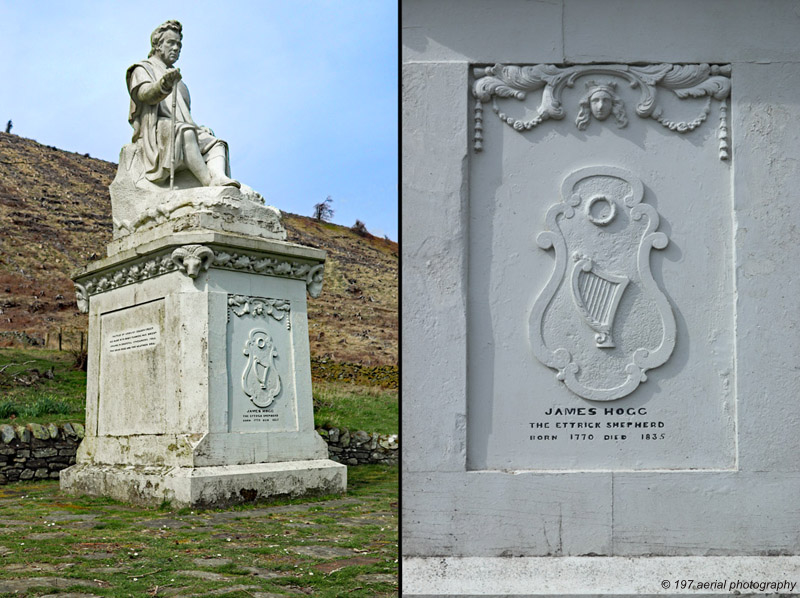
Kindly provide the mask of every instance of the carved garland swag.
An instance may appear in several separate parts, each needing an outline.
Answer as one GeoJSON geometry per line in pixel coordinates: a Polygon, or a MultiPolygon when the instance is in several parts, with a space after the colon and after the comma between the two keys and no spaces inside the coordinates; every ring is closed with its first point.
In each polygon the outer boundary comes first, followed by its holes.
{"type": "Polygon", "coordinates": [[[79,310],[84,313],[88,312],[89,296],[138,282],[177,270],[193,279],[211,267],[223,269],[304,280],[309,294],[313,297],[319,296],[323,284],[324,264],[315,265],[288,259],[277,259],[234,252],[230,253],[201,245],[185,245],[172,250],[75,283],[76,296],[79,310]]]}
{"type": "MultiPolygon", "coordinates": [[[[628,81],[630,88],[639,88],[640,96],[635,112],[640,117],[654,119],[667,129],[679,133],[689,133],[704,123],[710,114],[712,99],[720,102],[718,134],[720,160],[727,160],[731,154],[728,141],[727,102],[731,86],[731,65],[710,65],[706,64],[684,65],[661,64],[642,66],[618,65],[586,65],[563,67],[548,64],[528,66],[498,65],[475,68],[472,94],[476,101],[474,107],[474,150],[479,153],[483,148],[483,104],[490,102],[494,112],[503,123],[519,132],[530,130],[549,119],[562,120],[567,114],[562,102],[563,90],[574,86],[577,79],[591,75],[609,76],[628,81]],[[669,120],[658,102],[659,89],[668,90],[681,99],[707,97],[703,110],[694,119],[686,121],[669,120]],[[501,111],[497,98],[512,98],[522,102],[530,92],[542,90],[541,102],[534,117],[526,120],[516,119],[501,111]]],[[[613,104],[613,108],[595,114],[601,121],[613,113],[618,127],[625,127],[627,120],[622,100],[616,94],[616,81],[590,81],[586,83],[588,93],[580,105],[576,121],[578,128],[583,129],[590,117],[588,103],[592,94],[605,95],[613,104]]]]}

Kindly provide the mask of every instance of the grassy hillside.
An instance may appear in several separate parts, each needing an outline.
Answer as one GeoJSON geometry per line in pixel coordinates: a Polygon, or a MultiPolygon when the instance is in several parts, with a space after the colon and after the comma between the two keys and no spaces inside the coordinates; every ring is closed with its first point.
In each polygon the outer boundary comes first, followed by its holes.
{"type": "MultiPolygon", "coordinates": [[[[108,187],[116,172],[116,164],[42,145],[34,141],[11,134],[0,133],[0,314],[0,346],[32,340],[42,341],[50,334],[51,342],[57,330],[86,330],[87,318],[78,312],[69,272],[89,261],[105,256],[105,248],[111,237],[111,209],[108,187]]],[[[396,365],[398,352],[398,247],[396,243],[368,235],[360,236],[348,228],[287,213],[283,219],[290,241],[323,249],[328,252],[325,285],[319,299],[309,299],[309,324],[312,356],[324,360],[362,364],[366,366],[396,365]]],[[[309,210],[314,203],[309,197],[309,210]]]]}

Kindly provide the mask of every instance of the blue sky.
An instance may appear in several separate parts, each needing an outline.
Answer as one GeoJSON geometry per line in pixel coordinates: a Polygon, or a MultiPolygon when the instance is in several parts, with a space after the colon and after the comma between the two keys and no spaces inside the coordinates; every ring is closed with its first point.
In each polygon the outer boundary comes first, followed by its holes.
{"type": "Polygon", "coordinates": [[[261,193],[268,203],[288,212],[311,215],[314,203],[333,197],[334,222],[349,226],[360,218],[371,233],[397,240],[397,97],[397,6],[393,0],[345,0],[115,1],[0,0],[0,124],[13,119],[12,133],[66,150],[117,162],[121,146],[130,141],[132,129],[126,120],[129,102],[124,75],[129,65],[148,56],[150,32],[163,21],[177,18],[184,26],[183,50],[177,64],[192,95],[192,113],[196,123],[209,126],[230,145],[232,175],[261,193]]]}

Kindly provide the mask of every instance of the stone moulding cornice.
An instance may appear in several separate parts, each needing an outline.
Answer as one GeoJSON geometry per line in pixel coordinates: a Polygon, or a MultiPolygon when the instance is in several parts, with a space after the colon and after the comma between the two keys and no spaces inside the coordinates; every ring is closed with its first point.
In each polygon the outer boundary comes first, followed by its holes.
{"type": "Polygon", "coordinates": [[[320,295],[324,272],[324,265],[277,255],[267,255],[242,251],[231,251],[230,248],[191,244],[177,247],[173,246],[132,261],[125,262],[92,275],[75,278],[75,288],[79,311],[87,314],[89,300],[91,296],[176,271],[192,278],[211,268],[251,273],[261,275],[303,280],[306,284],[308,293],[314,298],[320,295]]]}
{"type": "MultiPolygon", "coordinates": [[[[703,124],[709,116],[712,98],[720,103],[720,122],[718,128],[719,156],[722,161],[730,157],[727,120],[727,101],[731,87],[731,65],[690,64],[686,65],[658,64],[640,66],[613,64],[597,64],[560,67],[550,64],[523,66],[496,64],[490,67],[475,67],[472,94],[476,101],[474,107],[474,150],[479,153],[483,148],[483,104],[491,102],[493,111],[504,124],[519,132],[529,131],[548,119],[561,120],[567,115],[562,98],[564,89],[573,87],[578,79],[588,76],[604,76],[627,81],[631,88],[638,88],[640,96],[634,112],[640,117],[654,119],[667,129],[679,133],[688,133],[703,124]],[[663,90],[669,91],[682,100],[688,98],[707,98],[701,113],[691,120],[679,121],[668,119],[659,103],[658,93],[663,90]],[[530,92],[541,90],[541,101],[534,117],[527,120],[516,119],[503,112],[496,99],[525,100],[530,92]]],[[[614,95],[607,82],[587,81],[587,88],[594,84],[596,89],[605,88],[609,95],[614,95]]],[[[581,129],[586,126],[579,116],[576,125],[581,129]]],[[[625,117],[617,119],[619,127],[625,127],[625,117]]],[[[615,98],[619,105],[623,103],[621,99],[615,98]]],[[[598,119],[603,120],[608,115],[601,115],[598,119]]],[[[624,107],[620,111],[624,116],[624,107]]]]}

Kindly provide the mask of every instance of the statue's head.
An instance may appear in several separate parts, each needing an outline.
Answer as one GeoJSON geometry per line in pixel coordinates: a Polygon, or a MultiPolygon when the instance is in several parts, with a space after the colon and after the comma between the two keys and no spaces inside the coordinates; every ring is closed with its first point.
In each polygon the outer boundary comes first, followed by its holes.
{"type": "Polygon", "coordinates": [[[171,66],[179,57],[182,44],[182,24],[176,20],[169,20],[162,24],[153,31],[151,35],[151,49],[148,58],[158,54],[167,65],[171,66]]]}

